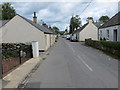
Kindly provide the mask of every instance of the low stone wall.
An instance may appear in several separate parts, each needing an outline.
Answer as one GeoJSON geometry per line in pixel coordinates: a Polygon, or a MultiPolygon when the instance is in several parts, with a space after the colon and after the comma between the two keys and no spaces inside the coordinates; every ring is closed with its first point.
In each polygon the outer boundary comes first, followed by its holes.
{"type": "Polygon", "coordinates": [[[120,42],[104,41],[95,41],[90,39],[86,39],[85,42],[85,44],[98,49],[108,52],[117,56],[120,57],[120,42]]]}

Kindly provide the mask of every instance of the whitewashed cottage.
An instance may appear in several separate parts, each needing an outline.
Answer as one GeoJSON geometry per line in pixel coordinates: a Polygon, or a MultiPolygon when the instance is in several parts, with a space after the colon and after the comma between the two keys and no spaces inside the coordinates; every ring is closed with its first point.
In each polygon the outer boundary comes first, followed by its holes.
{"type": "Polygon", "coordinates": [[[103,40],[112,41],[120,41],[120,11],[109,20],[105,23],[99,28],[99,41],[101,38],[101,40],[105,39],[103,40]]]}
{"type": "Polygon", "coordinates": [[[73,31],[73,36],[76,37],[77,40],[80,41],[85,41],[85,39],[91,38],[93,40],[98,40],[98,30],[97,26],[93,23],[93,19],[88,19],[88,22],[85,24],[79,29],[74,32],[73,31]]]}
{"type": "Polygon", "coordinates": [[[16,16],[15,16],[1,27],[0,26],[0,31],[2,35],[1,34],[2,41],[0,42],[5,43],[24,43],[28,42],[37,41],[39,44],[39,50],[43,51],[47,50],[50,46],[51,44],[50,40],[51,40],[50,36],[54,33],[53,32],[41,25],[37,24],[37,19],[35,11],[34,14],[33,21],[30,20],[24,17],[17,14],[16,16]]]}

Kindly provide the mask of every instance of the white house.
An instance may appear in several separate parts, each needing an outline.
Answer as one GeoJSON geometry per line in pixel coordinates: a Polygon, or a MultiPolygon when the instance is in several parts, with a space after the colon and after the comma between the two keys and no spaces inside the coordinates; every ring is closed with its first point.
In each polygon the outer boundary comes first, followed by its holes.
{"type": "Polygon", "coordinates": [[[48,39],[47,40],[48,44],[49,42],[48,48],[54,44],[55,43],[56,33],[51,27],[47,27],[49,26],[45,23],[43,23],[43,26],[50,30],[52,33],[50,34],[45,34],[48,39]]]}
{"type": "Polygon", "coordinates": [[[84,24],[80,29],[76,30],[73,34],[75,36],[78,41],[85,41],[85,39],[91,38],[93,40],[98,40],[98,29],[96,25],[94,24],[92,19],[88,19],[88,23],[84,24]]]}
{"type": "Polygon", "coordinates": [[[34,14],[33,21],[30,20],[23,17],[19,15],[18,14],[9,21],[4,25],[1,28],[0,26],[0,31],[3,31],[1,32],[2,34],[2,43],[23,43],[35,41],[39,42],[39,50],[43,50],[43,51],[48,49],[50,46],[50,35],[54,33],[53,32],[41,25],[37,24],[37,18],[35,12],[34,14]]]}
{"type": "Polygon", "coordinates": [[[120,41],[120,11],[109,20],[105,23],[99,28],[99,40],[102,39],[104,39],[108,41],[120,41]]]}

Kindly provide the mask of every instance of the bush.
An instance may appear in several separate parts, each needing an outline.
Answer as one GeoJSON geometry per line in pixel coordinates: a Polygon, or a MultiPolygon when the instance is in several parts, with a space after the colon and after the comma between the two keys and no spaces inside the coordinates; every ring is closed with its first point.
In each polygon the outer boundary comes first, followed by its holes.
{"type": "Polygon", "coordinates": [[[101,42],[102,40],[102,38],[100,37],[101,42]]]}
{"type": "Polygon", "coordinates": [[[106,38],[104,36],[103,41],[106,41],[106,38]]]}
{"type": "Polygon", "coordinates": [[[22,52],[26,53],[26,57],[30,57],[31,59],[32,55],[32,47],[33,46],[22,43],[2,43],[2,58],[5,59],[11,57],[19,57],[20,51],[24,51],[22,52]],[[18,48],[18,46],[19,46],[19,47],[18,48]]]}
{"type": "Polygon", "coordinates": [[[108,41],[100,41],[103,46],[109,48],[111,48],[116,50],[120,50],[120,42],[116,42],[108,41]]]}
{"type": "MultiPolygon", "coordinates": [[[[85,45],[86,44],[90,46],[104,51],[112,54],[116,56],[120,57],[120,42],[104,41],[94,41],[89,39],[85,41],[85,45]]],[[[104,40],[105,40],[105,39],[104,38],[104,40]]]]}

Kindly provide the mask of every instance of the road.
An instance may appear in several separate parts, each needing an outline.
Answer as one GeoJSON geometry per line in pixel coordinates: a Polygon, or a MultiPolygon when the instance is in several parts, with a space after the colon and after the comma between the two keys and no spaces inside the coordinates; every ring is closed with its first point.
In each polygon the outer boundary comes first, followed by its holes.
{"type": "Polygon", "coordinates": [[[35,73],[33,73],[31,77],[30,77],[26,86],[26,88],[118,88],[118,61],[100,51],[86,46],[83,44],[79,42],[71,42],[67,40],[60,38],[58,42],[50,49],[49,53],[46,58],[43,62],[38,68],[35,73]]]}

